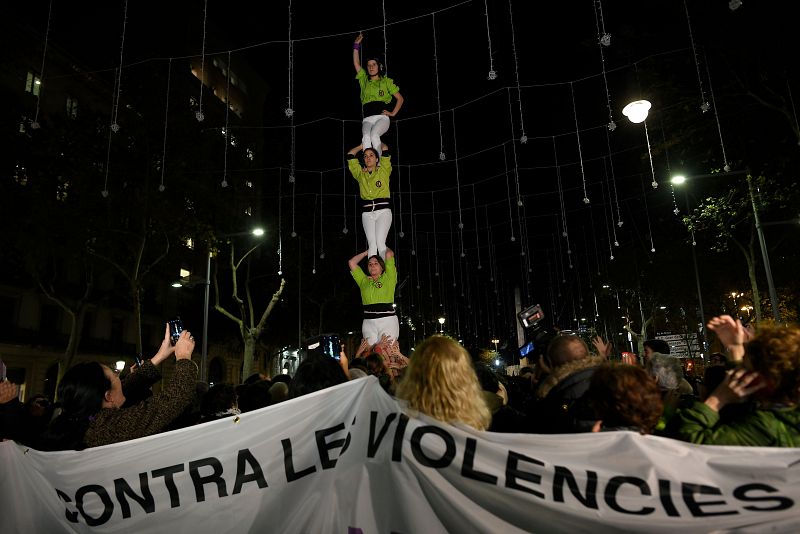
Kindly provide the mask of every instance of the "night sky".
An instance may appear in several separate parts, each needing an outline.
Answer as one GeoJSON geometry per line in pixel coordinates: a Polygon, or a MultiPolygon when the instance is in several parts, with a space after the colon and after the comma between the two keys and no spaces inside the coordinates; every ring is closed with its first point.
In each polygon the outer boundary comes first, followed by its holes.
{"type": "MultiPolygon", "coordinates": [[[[289,194],[287,175],[294,168],[298,199],[320,194],[311,230],[308,210],[297,219],[300,236],[334,243],[325,261],[338,266],[363,246],[363,232],[351,209],[356,186],[342,171],[344,151],[360,143],[360,109],[351,58],[353,37],[363,30],[365,53],[382,55],[406,102],[385,139],[394,151],[395,220],[389,243],[399,254],[401,269],[413,273],[411,285],[447,272],[463,280],[463,268],[480,281],[494,261],[511,282],[528,277],[526,300],[542,299],[557,278],[573,278],[567,266],[572,262],[585,291],[597,273],[613,272],[613,230],[620,217],[617,257],[653,261],[651,250],[683,239],[668,184],[668,169],[703,174],[723,165],[717,120],[732,166],[743,165],[746,138],[732,132],[752,125],[757,115],[727,93],[734,71],[749,69],[754,61],[795,81],[788,17],[777,12],[779,2],[747,2],[733,12],[726,1],[566,2],[447,1],[362,3],[294,1],[290,4],[285,2],[208,1],[206,55],[241,61],[258,71],[270,87],[264,98],[265,168],[283,168],[279,178],[266,170],[261,177],[274,195],[274,181],[281,178],[284,196],[289,194]],[[647,97],[655,105],[648,124],[656,180],[663,184],[654,191],[644,130],[624,119],[620,109],[634,97],[647,97]],[[291,87],[296,141],[292,147],[286,115],[291,87]],[[343,237],[342,190],[347,193],[349,236],[343,237]],[[611,47],[598,45],[598,25],[611,35],[611,47]],[[700,113],[701,95],[718,106],[707,113],[700,113]],[[703,159],[691,159],[697,143],[705,144],[703,159]],[[618,127],[608,133],[609,113],[618,127]],[[496,80],[487,79],[490,68],[497,72],[496,80]]],[[[200,54],[202,43],[203,1],[129,2],[124,58],[125,65],[200,54]]],[[[118,64],[123,1],[82,2],[78,8],[54,1],[51,40],[72,51],[88,69],[114,69],[118,64]]],[[[40,1],[3,10],[42,32],[49,3],[40,1]]],[[[763,127],[791,148],[789,127],[766,115],[763,127]]],[[[284,212],[283,231],[288,234],[290,212],[284,212]]],[[[273,200],[265,196],[261,209],[268,211],[273,200]]]]}

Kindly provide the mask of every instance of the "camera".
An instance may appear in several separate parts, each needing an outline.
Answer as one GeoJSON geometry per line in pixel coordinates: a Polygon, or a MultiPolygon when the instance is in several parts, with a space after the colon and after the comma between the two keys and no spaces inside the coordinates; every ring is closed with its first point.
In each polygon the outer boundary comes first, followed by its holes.
{"type": "Polygon", "coordinates": [[[540,304],[536,304],[523,310],[518,313],[518,318],[523,327],[528,328],[533,327],[545,316],[540,304]]]}
{"type": "Polygon", "coordinates": [[[179,316],[168,321],[170,333],[170,340],[173,347],[177,342],[184,328],[183,324],[179,316]]]}

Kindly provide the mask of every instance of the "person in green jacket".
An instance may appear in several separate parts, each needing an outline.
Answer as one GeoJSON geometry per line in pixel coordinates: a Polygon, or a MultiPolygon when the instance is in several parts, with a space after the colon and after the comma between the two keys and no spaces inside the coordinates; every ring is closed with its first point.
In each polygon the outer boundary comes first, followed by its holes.
{"type": "Polygon", "coordinates": [[[675,425],[667,432],[673,437],[693,443],[723,445],[784,447],[800,447],[800,328],[796,326],[762,325],[754,337],[745,343],[746,335],[739,322],[723,316],[709,323],[710,329],[715,322],[724,326],[716,331],[725,346],[743,352],[742,366],[728,371],[723,381],[703,403],[698,402],[688,409],[681,410],[674,419],[675,425]],[[749,409],[738,411],[728,418],[720,418],[720,410],[728,404],[749,402],[749,409]]]}

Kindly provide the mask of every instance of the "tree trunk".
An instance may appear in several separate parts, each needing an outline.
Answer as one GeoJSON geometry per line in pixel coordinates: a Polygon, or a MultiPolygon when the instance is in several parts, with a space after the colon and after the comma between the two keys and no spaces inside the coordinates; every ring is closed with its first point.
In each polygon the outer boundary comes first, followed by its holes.
{"type": "Polygon", "coordinates": [[[239,381],[241,383],[253,373],[253,367],[256,343],[256,339],[248,329],[244,328],[242,332],[244,343],[244,347],[242,375],[239,381]]]}

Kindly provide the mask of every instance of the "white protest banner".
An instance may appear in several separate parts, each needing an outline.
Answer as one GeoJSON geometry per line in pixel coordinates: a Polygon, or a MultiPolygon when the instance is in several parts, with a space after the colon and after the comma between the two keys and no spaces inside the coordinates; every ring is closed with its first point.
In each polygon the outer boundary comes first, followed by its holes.
{"type": "Polygon", "coordinates": [[[41,453],[10,442],[0,443],[0,524],[5,532],[47,532],[228,533],[261,532],[302,533],[577,532],[629,531],[664,532],[755,531],[796,532],[800,523],[800,449],[697,446],[628,432],[546,436],[485,433],[439,423],[426,417],[406,417],[399,403],[384,393],[374,378],[358,380],[257,411],[172,432],[78,452],[41,453]]]}

